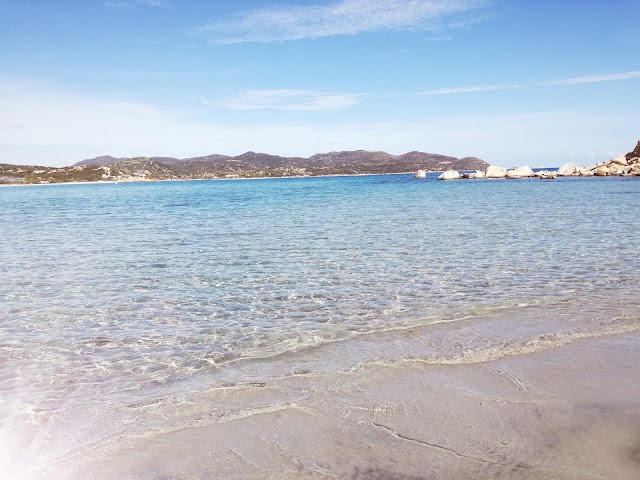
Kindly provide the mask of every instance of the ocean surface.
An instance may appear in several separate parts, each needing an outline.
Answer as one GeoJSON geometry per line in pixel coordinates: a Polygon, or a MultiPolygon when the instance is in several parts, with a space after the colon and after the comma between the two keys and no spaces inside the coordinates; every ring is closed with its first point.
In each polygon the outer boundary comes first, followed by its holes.
{"type": "Polygon", "coordinates": [[[0,473],[5,478],[66,478],[77,464],[100,458],[107,446],[133,435],[150,435],[188,423],[194,395],[210,395],[237,385],[261,385],[275,378],[344,371],[416,358],[428,363],[469,363],[553,347],[579,338],[640,330],[640,177],[452,181],[439,183],[431,173],[425,181],[404,175],[283,179],[68,185],[0,188],[0,450],[0,473]],[[403,340],[415,328],[433,330],[433,342],[418,347],[403,340]]]}

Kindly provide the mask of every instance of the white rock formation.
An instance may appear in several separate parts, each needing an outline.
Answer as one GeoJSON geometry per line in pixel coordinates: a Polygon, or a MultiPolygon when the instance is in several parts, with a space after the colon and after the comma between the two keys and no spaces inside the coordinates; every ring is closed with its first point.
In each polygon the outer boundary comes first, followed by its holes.
{"type": "Polygon", "coordinates": [[[595,170],[596,166],[597,165],[590,165],[588,166],[582,166],[578,167],[577,174],[577,175],[584,176],[593,176],[593,171],[595,170]]]}
{"type": "Polygon", "coordinates": [[[508,170],[506,174],[506,178],[515,178],[534,177],[534,172],[530,167],[526,166],[521,166],[513,169],[508,170]]]}
{"type": "Polygon", "coordinates": [[[574,163],[568,163],[564,165],[558,170],[558,175],[563,176],[574,175],[578,169],[577,165],[574,163]]]}
{"type": "Polygon", "coordinates": [[[541,170],[543,171],[536,172],[535,175],[541,179],[554,179],[558,176],[556,172],[555,171],[541,170]]]}
{"type": "Polygon", "coordinates": [[[447,170],[442,173],[438,178],[438,180],[451,180],[460,179],[461,177],[460,173],[458,171],[454,170],[447,170]]]}
{"type": "Polygon", "coordinates": [[[613,158],[610,163],[621,165],[625,166],[628,165],[628,162],[625,155],[620,155],[620,156],[613,158]]]}
{"type": "Polygon", "coordinates": [[[610,173],[608,167],[605,165],[600,165],[594,170],[594,174],[597,176],[608,176],[610,173]]]}
{"type": "Polygon", "coordinates": [[[469,174],[469,178],[472,179],[486,178],[485,177],[485,173],[481,171],[477,170],[475,170],[475,172],[469,174]]]}
{"type": "Polygon", "coordinates": [[[419,179],[423,179],[426,178],[426,172],[423,170],[418,170],[415,176],[415,178],[419,179]]]}
{"type": "Polygon", "coordinates": [[[581,167],[578,172],[579,176],[592,176],[594,175],[595,165],[591,166],[581,167]]]}
{"type": "Polygon", "coordinates": [[[487,167],[485,176],[487,177],[485,178],[505,178],[507,172],[506,168],[499,167],[491,165],[487,167]]]}

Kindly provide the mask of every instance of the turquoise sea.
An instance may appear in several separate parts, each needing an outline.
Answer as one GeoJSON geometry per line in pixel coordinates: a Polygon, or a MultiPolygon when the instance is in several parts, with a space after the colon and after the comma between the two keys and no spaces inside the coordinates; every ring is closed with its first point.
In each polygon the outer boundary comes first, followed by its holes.
{"type": "Polygon", "coordinates": [[[238,384],[259,385],[275,377],[347,371],[368,363],[396,362],[419,356],[432,363],[470,362],[547,348],[579,338],[640,329],[640,177],[491,180],[438,182],[432,173],[425,181],[406,175],[280,179],[33,186],[0,188],[0,445],[0,475],[9,478],[65,478],[77,462],[100,457],[103,445],[133,435],[175,428],[189,416],[182,408],[170,408],[196,392],[214,392],[238,384]],[[402,332],[430,326],[437,330],[439,341],[420,349],[404,347],[402,332]],[[471,326],[474,335],[455,336],[461,325],[471,326]],[[157,405],[158,410],[135,410],[140,405],[157,405]]]}

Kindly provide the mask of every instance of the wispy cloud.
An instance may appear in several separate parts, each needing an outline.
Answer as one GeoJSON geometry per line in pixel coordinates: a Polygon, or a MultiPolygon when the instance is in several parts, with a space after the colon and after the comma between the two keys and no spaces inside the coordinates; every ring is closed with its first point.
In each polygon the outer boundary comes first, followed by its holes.
{"type": "Polygon", "coordinates": [[[598,75],[577,77],[559,80],[539,82],[540,85],[570,85],[577,84],[594,83],[614,81],[634,79],[640,78],[640,71],[632,71],[630,72],[598,75]]]}
{"type": "Polygon", "coordinates": [[[428,37],[424,39],[425,41],[430,42],[434,42],[447,41],[453,39],[453,35],[436,35],[434,36],[428,37]]]}
{"type": "Polygon", "coordinates": [[[620,73],[576,77],[566,79],[510,84],[465,86],[459,87],[449,87],[419,92],[416,95],[440,95],[502,90],[541,86],[571,85],[617,81],[635,79],[640,78],[640,70],[620,73]]]}
{"type": "Polygon", "coordinates": [[[128,8],[132,7],[136,5],[144,5],[152,7],[157,7],[164,8],[168,6],[164,0],[104,0],[104,6],[112,8],[128,8]]]}
{"type": "Polygon", "coordinates": [[[482,85],[458,87],[451,87],[419,92],[418,95],[443,95],[450,94],[467,93],[496,90],[515,89],[524,87],[527,84],[513,84],[511,85],[482,85]]]}
{"type": "Polygon", "coordinates": [[[273,89],[271,90],[248,90],[236,96],[212,100],[200,97],[191,97],[192,101],[206,105],[226,108],[234,110],[250,110],[267,109],[297,111],[329,111],[342,110],[358,103],[364,94],[354,94],[336,93],[313,90],[281,89],[273,89]]]}
{"type": "Polygon", "coordinates": [[[222,20],[217,20],[191,30],[193,35],[210,37],[213,44],[230,44],[246,42],[271,42],[306,39],[343,35],[353,35],[361,33],[387,31],[434,30],[470,24],[473,20],[473,15],[491,4],[493,0],[340,0],[329,3],[301,6],[276,7],[248,10],[222,20]]]}

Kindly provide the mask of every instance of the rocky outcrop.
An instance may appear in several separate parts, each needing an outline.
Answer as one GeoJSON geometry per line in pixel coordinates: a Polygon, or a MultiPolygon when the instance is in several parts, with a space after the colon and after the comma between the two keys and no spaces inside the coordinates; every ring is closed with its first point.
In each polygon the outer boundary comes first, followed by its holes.
{"type": "Polygon", "coordinates": [[[415,176],[415,178],[420,179],[422,179],[426,178],[426,171],[422,170],[418,170],[415,176]]]}
{"type": "Polygon", "coordinates": [[[479,170],[475,170],[474,172],[468,173],[461,173],[461,178],[466,179],[472,179],[485,178],[485,174],[484,172],[479,170]]]}
{"type": "Polygon", "coordinates": [[[461,176],[459,172],[455,170],[448,170],[444,172],[438,177],[438,180],[456,180],[461,178],[461,176]]]}
{"type": "Polygon", "coordinates": [[[528,177],[532,177],[535,175],[533,171],[530,167],[526,166],[520,166],[522,167],[517,167],[507,171],[506,178],[515,179],[528,177]]]}
{"type": "Polygon", "coordinates": [[[562,176],[566,176],[575,174],[578,170],[578,166],[574,163],[568,163],[561,166],[558,170],[558,175],[562,176]]]}
{"type": "Polygon", "coordinates": [[[556,171],[542,170],[535,172],[528,166],[521,166],[510,169],[489,165],[484,172],[477,170],[472,173],[461,173],[452,168],[445,171],[437,178],[441,180],[470,179],[487,178],[498,178],[517,179],[534,177],[547,180],[556,178],[560,176],[628,176],[632,175],[640,176],[640,143],[639,141],[634,150],[624,155],[617,156],[608,161],[586,166],[579,166],[574,163],[567,163],[556,171]]]}
{"type": "Polygon", "coordinates": [[[489,166],[488,166],[485,173],[485,177],[488,178],[504,178],[506,177],[507,169],[505,168],[491,165],[489,166]]]}
{"type": "Polygon", "coordinates": [[[634,150],[624,155],[620,155],[615,157],[610,160],[593,165],[587,166],[578,166],[572,163],[564,165],[558,170],[558,175],[563,176],[608,176],[612,175],[623,176],[629,176],[631,175],[640,176],[640,143],[639,141],[634,150]]]}
{"type": "Polygon", "coordinates": [[[634,150],[626,154],[625,157],[629,160],[633,159],[634,158],[640,158],[640,141],[638,141],[636,146],[634,150]]]}
{"type": "Polygon", "coordinates": [[[624,166],[628,165],[628,161],[626,157],[626,155],[620,155],[620,156],[613,158],[610,162],[611,164],[616,165],[624,166]]]}
{"type": "Polygon", "coordinates": [[[535,176],[541,179],[556,179],[558,175],[557,176],[557,172],[553,171],[543,170],[535,173],[535,176]]]}
{"type": "Polygon", "coordinates": [[[577,174],[580,176],[592,176],[595,174],[594,171],[596,167],[596,165],[591,165],[589,166],[579,167],[577,174]]]}

